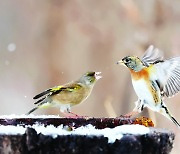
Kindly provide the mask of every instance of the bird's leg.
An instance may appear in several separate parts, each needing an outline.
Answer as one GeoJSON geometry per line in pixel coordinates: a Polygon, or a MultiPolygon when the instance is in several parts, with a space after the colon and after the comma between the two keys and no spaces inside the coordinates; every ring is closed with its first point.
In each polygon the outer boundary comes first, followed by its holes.
{"type": "Polygon", "coordinates": [[[62,113],[66,116],[64,117],[71,118],[77,118],[79,116],[77,115],[72,115],[72,113],[70,112],[64,112],[62,113]]]}
{"type": "Polygon", "coordinates": [[[87,119],[89,117],[87,116],[81,116],[76,114],[72,112],[68,112],[68,114],[70,114],[70,115],[66,117],[73,118],[83,118],[87,119]]]}
{"type": "Polygon", "coordinates": [[[135,102],[135,107],[132,112],[130,112],[124,115],[123,117],[129,118],[141,112],[144,108],[144,106],[141,102],[141,100],[139,100],[135,102]]]}
{"type": "Polygon", "coordinates": [[[67,112],[64,112],[65,116],[68,118],[87,118],[87,116],[80,116],[70,111],[69,107],[67,110],[67,112]]]}
{"type": "Polygon", "coordinates": [[[74,113],[72,112],[68,112],[73,115],[73,118],[83,118],[87,119],[89,117],[87,116],[81,116],[74,113]]]}
{"type": "Polygon", "coordinates": [[[76,118],[80,117],[76,114],[70,111],[70,108],[67,108],[65,113],[64,111],[65,116],[68,118],[76,118]]]}
{"type": "Polygon", "coordinates": [[[74,115],[72,116],[79,118],[77,117],[81,117],[80,116],[72,112],[67,112],[72,115],[74,115]]]}
{"type": "Polygon", "coordinates": [[[131,111],[133,112],[130,112],[124,115],[123,117],[125,117],[129,118],[139,113],[140,112],[135,111],[131,111]]]}

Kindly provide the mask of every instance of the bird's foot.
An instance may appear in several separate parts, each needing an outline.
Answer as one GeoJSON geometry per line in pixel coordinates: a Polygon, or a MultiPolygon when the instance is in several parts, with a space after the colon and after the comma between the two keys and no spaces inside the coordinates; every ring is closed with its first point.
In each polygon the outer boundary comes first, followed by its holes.
{"type": "Polygon", "coordinates": [[[137,111],[133,111],[131,112],[130,112],[124,115],[119,116],[121,117],[124,118],[130,118],[135,115],[139,113],[137,111]]]}
{"type": "Polygon", "coordinates": [[[69,113],[64,113],[67,118],[73,118],[77,119],[78,118],[82,118],[87,119],[89,117],[87,116],[81,116],[76,114],[72,112],[67,112],[69,113]]]}
{"type": "Polygon", "coordinates": [[[127,119],[131,118],[131,115],[120,115],[120,118],[127,118],[127,119]]]}

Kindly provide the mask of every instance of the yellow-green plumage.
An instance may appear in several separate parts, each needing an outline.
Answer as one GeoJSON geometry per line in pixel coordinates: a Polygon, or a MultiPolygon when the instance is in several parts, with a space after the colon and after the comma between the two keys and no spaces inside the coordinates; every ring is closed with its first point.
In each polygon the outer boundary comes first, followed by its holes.
{"type": "Polygon", "coordinates": [[[76,83],[78,84],[73,84],[67,85],[67,87],[58,94],[54,95],[51,96],[51,99],[56,102],[62,104],[60,103],[65,104],[70,104],[71,106],[81,103],[84,99],[88,98],[87,97],[90,93],[92,88],[90,86],[84,85],[80,83],[76,83]],[[70,87],[72,88],[67,88],[69,87],[70,87]]]}
{"type": "Polygon", "coordinates": [[[72,106],[79,104],[85,100],[90,94],[93,88],[93,87],[98,79],[102,77],[98,76],[99,72],[87,72],[78,80],[74,82],[68,83],[64,85],[51,88],[35,96],[33,99],[40,99],[33,104],[37,104],[37,107],[34,108],[27,113],[28,114],[29,114],[35,111],[36,109],[41,108],[55,107],[59,107],[62,112],[70,112],[71,105],[72,106]]]}

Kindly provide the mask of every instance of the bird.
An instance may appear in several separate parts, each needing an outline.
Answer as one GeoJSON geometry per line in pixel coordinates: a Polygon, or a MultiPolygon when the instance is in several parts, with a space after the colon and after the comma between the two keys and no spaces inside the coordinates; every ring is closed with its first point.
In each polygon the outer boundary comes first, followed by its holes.
{"type": "Polygon", "coordinates": [[[87,72],[81,76],[77,81],[73,81],[69,83],[51,88],[48,89],[33,97],[33,99],[38,100],[33,104],[37,105],[37,106],[30,110],[27,114],[28,115],[40,108],[57,107],[59,107],[61,112],[65,114],[71,114],[76,116],[77,118],[78,116],[78,115],[71,112],[71,107],[79,104],[86,100],[89,95],[90,95],[93,88],[97,80],[98,80],[103,76],[100,76],[101,72],[87,72]]]}
{"type": "Polygon", "coordinates": [[[127,56],[116,63],[119,64],[126,66],[129,70],[131,75],[132,80],[132,84],[136,94],[138,96],[138,100],[135,102],[135,106],[133,110],[133,111],[126,115],[131,116],[141,112],[146,107],[151,109],[151,110],[159,113],[171,120],[171,121],[175,123],[176,126],[180,128],[180,125],[178,121],[173,117],[165,103],[165,98],[169,98],[172,97],[180,91],[180,57],[176,57],[170,58],[165,60],[163,57],[163,52],[151,45],[150,45],[141,58],[140,58],[136,56],[127,56]]]}

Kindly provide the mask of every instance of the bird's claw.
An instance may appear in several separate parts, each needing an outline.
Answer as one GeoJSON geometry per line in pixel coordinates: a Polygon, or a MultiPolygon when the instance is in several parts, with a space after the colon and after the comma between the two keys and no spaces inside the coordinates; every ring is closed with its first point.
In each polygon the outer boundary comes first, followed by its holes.
{"type": "Polygon", "coordinates": [[[86,116],[81,116],[76,114],[72,112],[67,112],[69,113],[64,113],[67,118],[72,118],[76,119],[81,118],[88,119],[90,117],[86,116]]]}
{"type": "Polygon", "coordinates": [[[131,118],[133,116],[131,115],[120,115],[120,118],[131,118]]]}
{"type": "Polygon", "coordinates": [[[124,115],[120,115],[120,117],[125,118],[130,118],[135,115],[139,113],[135,111],[133,111],[124,115]]]}

